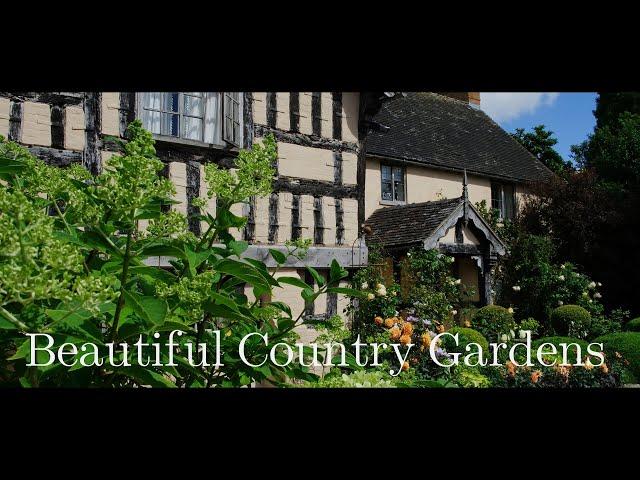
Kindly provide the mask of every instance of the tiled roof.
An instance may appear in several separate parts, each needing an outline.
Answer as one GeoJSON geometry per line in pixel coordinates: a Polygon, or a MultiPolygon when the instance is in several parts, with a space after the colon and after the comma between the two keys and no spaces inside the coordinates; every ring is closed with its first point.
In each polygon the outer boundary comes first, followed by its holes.
{"type": "Polygon", "coordinates": [[[386,132],[374,132],[369,135],[366,146],[368,154],[411,161],[431,166],[457,170],[467,169],[468,173],[519,181],[535,181],[545,179],[554,174],[481,110],[470,106],[464,102],[433,93],[420,92],[407,94],[406,98],[398,98],[384,104],[373,120],[391,128],[386,132]]]}
{"type": "Polygon", "coordinates": [[[373,212],[366,222],[372,229],[372,233],[367,239],[367,243],[375,243],[387,246],[411,245],[424,241],[436,230],[441,223],[449,217],[464,200],[460,197],[452,199],[387,207],[381,208],[373,212]]]}

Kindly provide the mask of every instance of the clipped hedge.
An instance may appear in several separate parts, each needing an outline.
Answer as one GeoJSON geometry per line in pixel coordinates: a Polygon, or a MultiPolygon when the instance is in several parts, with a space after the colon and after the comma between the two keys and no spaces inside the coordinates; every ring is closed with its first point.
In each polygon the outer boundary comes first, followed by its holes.
{"type": "Polygon", "coordinates": [[[476,311],[472,318],[471,324],[472,328],[478,331],[486,338],[492,341],[497,339],[501,334],[508,334],[511,330],[515,330],[517,326],[512,314],[504,307],[496,305],[487,305],[476,311]]]}
{"type": "Polygon", "coordinates": [[[620,353],[629,363],[626,368],[636,379],[640,379],[640,332],[621,332],[604,335],[597,338],[592,342],[603,344],[605,353],[610,357],[615,355],[616,352],[620,353]]]}
{"type": "Polygon", "coordinates": [[[583,339],[588,333],[591,322],[591,314],[585,309],[577,305],[564,305],[553,310],[550,316],[551,324],[556,334],[563,336],[575,336],[583,339]]]}
{"type": "MultiPolygon", "coordinates": [[[[562,356],[562,346],[559,344],[575,344],[579,345],[581,352],[581,356],[583,357],[588,354],[587,349],[590,342],[576,338],[561,336],[555,336],[551,337],[547,337],[541,338],[532,342],[533,357],[535,358],[537,350],[543,343],[550,343],[555,345],[559,356],[562,356]]],[[[570,345],[567,355],[569,362],[573,363],[572,359],[576,359],[576,348],[574,345],[570,345]]],[[[549,351],[548,346],[544,351],[549,351]]]]}
{"type": "Polygon", "coordinates": [[[633,332],[640,332],[640,317],[638,317],[631,320],[626,324],[625,329],[625,330],[633,332]]]}
{"type": "Polygon", "coordinates": [[[453,335],[458,334],[459,341],[457,347],[455,344],[455,340],[448,336],[443,337],[443,346],[447,352],[461,353],[465,354],[465,347],[470,343],[476,343],[480,345],[484,352],[488,352],[489,348],[487,339],[479,332],[470,328],[456,327],[449,328],[448,332],[453,335]]]}

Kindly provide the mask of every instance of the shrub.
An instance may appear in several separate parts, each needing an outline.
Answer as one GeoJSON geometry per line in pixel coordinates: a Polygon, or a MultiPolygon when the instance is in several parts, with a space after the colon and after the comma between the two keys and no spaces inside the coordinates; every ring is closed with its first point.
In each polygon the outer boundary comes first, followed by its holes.
{"type": "Polygon", "coordinates": [[[627,331],[634,332],[640,332],[640,317],[638,317],[631,320],[626,324],[625,328],[627,331]]]}
{"type": "Polygon", "coordinates": [[[594,342],[603,344],[605,352],[609,357],[617,358],[616,352],[623,356],[623,362],[628,371],[637,379],[640,379],[640,332],[620,332],[606,335],[596,338],[594,342]]]}
{"type": "Polygon", "coordinates": [[[540,327],[540,323],[532,317],[526,319],[521,321],[518,327],[519,330],[530,331],[533,338],[537,334],[540,327]]]}
{"type": "Polygon", "coordinates": [[[574,305],[564,305],[553,310],[550,316],[551,325],[556,334],[579,338],[586,338],[588,334],[591,323],[591,316],[589,312],[580,306],[574,305]]]}
{"type": "Polygon", "coordinates": [[[455,367],[453,378],[453,382],[461,387],[468,388],[486,388],[491,386],[491,382],[489,378],[481,373],[479,367],[471,367],[461,364],[455,367]]]}
{"type": "Polygon", "coordinates": [[[455,340],[448,336],[443,337],[443,346],[446,351],[456,353],[465,353],[465,347],[470,343],[478,343],[482,348],[483,352],[488,352],[489,347],[487,339],[479,332],[471,328],[453,327],[447,331],[453,335],[458,334],[459,341],[457,347],[455,344],[455,340]]]}
{"type": "Polygon", "coordinates": [[[517,327],[512,314],[506,308],[496,305],[488,305],[478,310],[474,315],[472,319],[471,326],[482,334],[486,338],[493,340],[504,334],[508,334],[517,327]]]}
{"type": "MultiPolygon", "coordinates": [[[[561,336],[556,336],[552,337],[544,337],[532,342],[532,357],[535,358],[537,350],[543,343],[550,343],[556,346],[560,358],[562,355],[562,348],[561,344],[577,344],[580,348],[581,358],[586,355],[589,342],[576,338],[561,336]]],[[[574,345],[570,345],[568,350],[567,357],[568,363],[573,363],[576,358],[576,348],[574,345]]],[[[548,351],[550,350],[546,349],[544,350],[548,351]]]]}

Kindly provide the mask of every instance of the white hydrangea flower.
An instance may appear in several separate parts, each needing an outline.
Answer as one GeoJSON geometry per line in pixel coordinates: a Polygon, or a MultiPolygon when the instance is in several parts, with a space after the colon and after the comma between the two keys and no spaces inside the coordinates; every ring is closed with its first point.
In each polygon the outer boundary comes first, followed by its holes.
{"type": "Polygon", "coordinates": [[[385,296],[387,295],[387,291],[385,286],[381,284],[377,284],[376,289],[376,294],[379,296],[385,296]]]}
{"type": "Polygon", "coordinates": [[[367,282],[363,282],[365,283],[362,283],[361,288],[362,290],[366,290],[370,287],[369,286],[367,282]]]}
{"type": "Polygon", "coordinates": [[[560,281],[564,281],[565,280],[565,276],[563,275],[559,275],[558,278],[560,281]]]}
{"type": "Polygon", "coordinates": [[[597,292],[594,294],[594,298],[598,299],[602,298],[602,295],[598,292],[597,292]]]}
{"type": "Polygon", "coordinates": [[[596,283],[592,281],[592,282],[589,283],[588,288],[593,289],[596,287],[596,283]]]}
{"type": "Polygon", "coordinates": [[[521,287],[517,285],[513,285],[515,286],[512,286],[513,291],[518,292],[521,290],[521,287]]]}

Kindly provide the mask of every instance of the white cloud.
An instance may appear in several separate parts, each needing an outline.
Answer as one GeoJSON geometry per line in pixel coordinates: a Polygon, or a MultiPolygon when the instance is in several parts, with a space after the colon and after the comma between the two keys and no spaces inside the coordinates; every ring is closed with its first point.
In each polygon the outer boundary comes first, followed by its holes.
{"type": "Polygon", "coordinates": [[[481,92],[481,108],[497,122],[512,120],[526,114],[531,114],[541,108],[553,105],[557,99],[560,93],[542,92],[481,92]]]}

